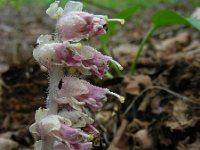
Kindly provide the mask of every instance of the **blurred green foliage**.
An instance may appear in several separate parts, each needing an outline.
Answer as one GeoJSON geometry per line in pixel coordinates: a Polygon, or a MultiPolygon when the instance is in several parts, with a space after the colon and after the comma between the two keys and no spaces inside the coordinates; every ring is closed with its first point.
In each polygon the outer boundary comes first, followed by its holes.
{"type": "Polygon", "coordinates": [[[90,2],[92,1],[92,2],[100,5],[105,6],[109,8],[114,8],[118,10],[123,10],[128,7],[133,6],[147,7],[160,3],[175,3],[179,0],[127,0],[121,1],[113,0],[82,0],[86,2],[90,2]]]}
{"type": "Polygon", "coordinates": [[[195,6],[199,6],[200,4],[200,0],[189,0],[190,4],[195,6]]]}
{"type": "MultiPolygon", "coordinates": [[[[154,5],[158,3],[168,2],[169,3],[174,3],[178,1],[179,0],[126,0],[122,1],[112,0],[78,0],[87,3],[91,3],[96,4],[100,6],[104,6],[108,8],[113,8],[119,10],[119,11],[124,9],[130,6],[139,6],[146,7],[154,5]]],[[[50,4],[50,3],[54,1],[55,0],[0,0],[0,6],[4,6],[4,5],[8,4],[13,6],[19,10],[22,6],[30,5],[41,6],[46,6],[50,4]]],[[[191,2],[196,3],[200,0],[190,0],[191,2]]],[[[67,0],[60,0],[62,4],[63,3],[66,3],[67,0]]]]}
{"type": "Polygon", "coordinates": [[[22,9],[21,8],[21,7],[30,5],[41,6],[49,5],[52,1],[53,0],[0,0],[0,7],[2,7],[6,5],[10,5],[17,9],[18,10],[22,9]]]}

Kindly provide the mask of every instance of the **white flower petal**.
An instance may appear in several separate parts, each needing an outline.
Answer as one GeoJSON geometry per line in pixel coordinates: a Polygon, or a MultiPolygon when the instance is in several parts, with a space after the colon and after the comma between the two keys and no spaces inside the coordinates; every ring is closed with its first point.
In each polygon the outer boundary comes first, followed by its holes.
{"type": "Polygon", "coordinates": [[[63,9],[62,8],[58,6],[60,1],[56,1],[51,4],[50,5],[48,9],[47,8],[46,12],[51,18],[56,19],[60,17],[63,13],[63,9]]]}
{"type": "Polygon", "coordinates": [[[67,119],[69,118],[65,118],[61,116],[59,116],[57,115],[59,120],[60,120],[61,123],[66,125],[67,126],[71,126],[72,124],[71,120],[67,119]]]}
{"type": "Polygon", "coordinates": [[[80,128],[81,127],[85,127],[87,123],[88,124],[92,124],[94,121],[93,119],[88,116],[88,115],[83,113],[83,112],[75,110],[71,111],[63,111],[58,114],[61,116],[67,118],[70,120],[71,120],[72,124],[72,127],[80,128]]]}
{"type": "Polygon", "coordinates": [[[69,1],[68,1],[65,6],[64,9],[64,14],[74,11],[82,11],[83,7],[83,4],[81,2],[69,1]]]}
{"type": "Polygon", "coordinates": [[[81,106],[82,106],[86,103],[82,102],[77,101],[74,97],[66,98],[68,97],[64,97],[56,99],[56,102],[59,104],[68,104],[73,108],[80,111],[82,110],[81,106]]]}
{"type": "Polygon", "coordinates": [[[52,40],[52,36],[50,35],[40,35],[37,40],[37,43],[40,44],[46,44],[54,42],[52,40]]]}
{"type": "Polygon", "coordinates": [[[37,134],[38,133],[36,129],[36,125],[38,124],[35,123],[33,124],[29,127],[29,131],[34,134],[37,134]]]}
{"type": "Polygon", "coordinates": [[[52,65],[55,61],[56,57],[55,54],[54,45],[56,44],[52,43],[54,44],[47,44],[41,45],[35,48],[33,52],[33,57],[42,65],[47,67],[48,65],[52,65]]]}
{"type": "Polygon", "coordinates": [[[47,114],[49,111],[49,109],[44,109],[40,107],[37,111],[36,109],[35,117],[35,121],[38,122],[47,116],[47,114]]]}
{"type": "Polygon", "coordinates": [[[49,134],[54,131],[58,131],[61,127],[61,124],[59,119],[57,115],[50,115],[46,117],[41,120],[38,124],[38,128],[40,132],[41,135],[45,136],[49,134]]]}

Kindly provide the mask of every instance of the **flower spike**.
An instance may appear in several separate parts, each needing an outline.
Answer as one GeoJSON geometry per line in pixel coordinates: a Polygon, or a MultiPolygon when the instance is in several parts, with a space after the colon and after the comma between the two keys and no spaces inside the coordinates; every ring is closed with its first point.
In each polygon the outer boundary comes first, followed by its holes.
{"type": "Polygon", "coordinates": [[[100,87],[93,85],[86,81],[72,76],[65,76],[66,70],[67,68],[67,73],[73,75],[78,72],[84,75],[94,75],[102,79],[105,73],[108,71],[109,67],[108,62],[110,61],[116,65],[117,65],[121,71],[123,68],[120,64],[111,57],[103,54],[90,46],[82,44],[81,40],[91,38],[106,33],[108,22],[117,21],[124,25],[124,19],[111,19],[104,15],[96,15],[82,11],[84,5],[80,2],[72,1],[68,1],[65,6],[64,9],[59,6],[60,0],[55,0],[46,11],[47,15],[56,20],[56,32],[54,36],[50,35],[41,35],[37,40],[37,44],[33,51],[33,55],[36,61],[41,65],[46,67],[49,73],[49,91],[47,99],[47,109],[38,109],[35,114],[35,122],[30,126],[29,130],[41,140],[35,142],[35,150],[92,150],[92,141],[99,136],[99,132],[95,127],[95,122],[91,117],[89,111],[100,111],[104,103],[107,99],[107,94],[117,97],[122,104],[124,102],[125,98],[109,90],[109,89],[100,87]]]}

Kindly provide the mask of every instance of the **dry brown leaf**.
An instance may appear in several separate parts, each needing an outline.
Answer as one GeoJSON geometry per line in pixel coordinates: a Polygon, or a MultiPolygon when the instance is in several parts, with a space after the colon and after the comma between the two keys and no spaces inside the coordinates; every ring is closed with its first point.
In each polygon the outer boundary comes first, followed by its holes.
{"type": "Polygon", "coordinates": [[[109,119],[110,121],[110,118],[114,115],[116,115],[111,111],[102,111],[98,112],[95,116],[95,120],[99,121],[97,122],[106,123],[109,119]]]}
{"type": "Polygon", "coordinates": [[[151,102],[152,113],[153,112],[155,114],[160,114],[164,112],[165,111],[163,107],[161,106],[160,105],[160,104],[162,100],[163,99],[159,96],[158,96],[154,98],[153,98],[151,102]]]}
{"type": "Polygon", "coordinates": [[[134,149],[137,150],[148,150],[152,149],[153,144],[153,140],[151,136],[149,136],[147,129],[143,129],[138,131],[133,135],[134,149]]]}
{"type": "Polygon", "coordinates": [[[162,41],[163,42],[155,43],[153,44],[155,49],[159,51],[164,51],[165,53],[171,51],[169,52],[174,52],[178,50],[181,50],[182,47],[188,44],[188,43],[190,39],[191,34],[188,32],[183,32],[181,33],[180,33],[174,37],[171,37],[162,41]]]}
{"type": "MultiPolygon", "coordinates": [[[[167,57],[171,55],[176,55],[175,53],[179,52],[183,52],[183,50],[189,43],[191,38],[191,34],[188,32],[182,32],[178,34],[174,37],[170,37],[160,42],[159,40],[159,42],[152,40],[152,45],[157,52],[156,54],[158,58],[162,59],[167,57]]],[[[186,57],[186,56],[187,55],[183,56],[186,57]]]]}
{"type": "Polygon", "coordinates": [[[142,121],[136,118],[134,119],[133,119],[131,123],[130,122],[127,128],[128,133],[135,133],[140,130],[143,129],[147,128],[148,127],[150,123],[145,121],[142,121]]]}
{"type": "Polygon", "coordinates": [[[138,46],[131,44],[121,44],[120,46],[113,49],[112,51],[114,56],[119,62],[123,67],[126,67],[128,64],[132,62],[132,60],[134,57],[136,53],[136,51],[138,47],[138,46]]]}
{"type": "Polygon", "coordinates": [[[182,130],[187,127],[191,127],[195,125],[198,121],[200,118],[196,116],[194,116],[191,118],[188,117],[188,110],[191,109],[187,106],[189,106],[189,104],[185,102],[187,101],[180,100],[176,100],[178,101],[174,102],[172,110],[172,115],[170,119],[166,122],[166,126],[170,127],[173,131],[175,129],[182,130]]]}
{"type": "Polygon", "coordinates": [[[3,150],[14,150],[15,149],[19,146],[18,143],[15,142],[15,141],[8,139],[0,137],[0,148],[3,150]]]}
{"type": "Polygon", "coordinates": [[[141,90],[149,87],[152,86],[152,82],[150,77],[146,75],[142,75],[130,76],[128,75],[124,77],[124,81],[123,81],[125,84],[121,90],[126,93],[134,95],[140,95],[138,94],[142,91],[141,90]]]}
{"type": "Polygon", "coordinates": [[[190,144],[185,144],[184,142],[180,142],[178,143],[177,150],[199,150],[200,148],[200,138],[198,137],[196,141],[194,143],[190,144]]]}
{"type": "Polygon", "coordinates": [[[163,108],[162,107],[161,108],[159,104],[160,102],[160,97],[157,96],[158,92],[157,90],[154,90],[150,92],[147,92],[142,100],[142,101],[138,108],[138,111],[142,111],[144,112],[148,106],[150,104],[152,108],[152,112],[156,113],[160,113],[163,112],[163,108]]]}

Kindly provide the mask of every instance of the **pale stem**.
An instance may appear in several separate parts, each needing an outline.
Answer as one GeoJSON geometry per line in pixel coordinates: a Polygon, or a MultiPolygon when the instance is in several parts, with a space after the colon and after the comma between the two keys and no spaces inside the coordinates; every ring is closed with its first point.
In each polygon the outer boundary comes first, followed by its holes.
{"type": "Polygon", "coordinates": [[[118,98],[121,103],[124,103],[125,99],[124,97],[119,95],[119,94],[109,91],[106,93],[114,96],[118,98]]]}
{"type": "Polygon", "coordinates": [[[114,63],[116,66],[117,64],[117,67],[121,70],[123,70],[123,67],[116,61],[111,58],[110,61],[114,63]]]}
{"type": "MultiPolygon", "coordinates": [[[[58,105],[55,100],[57,97],[56,89],[58,85],[60,80],[63,76],[63,72],[61,67],[57,66],[55,68],[51,68],[51,70],[49,70],[49,87],[48,91],[47,104],[46,103],[48,110],[49,108],[49,112],[48,115],[55,114],[57,114],[58,110],[58,105]]],[[[42,142],[42,150],[53,150],[53,145],[55,138],[48,136],[50,137],[43,137],[42,142]]]]}
{"type": "Polygon", "coordinates": [[[118,18],[114,19],[116,18],[112,18],[107,20],[110,22],[120,22],[122,24],[126,23],[125,22],[125,20],[123,19],[116,19],[118,18]]]}

